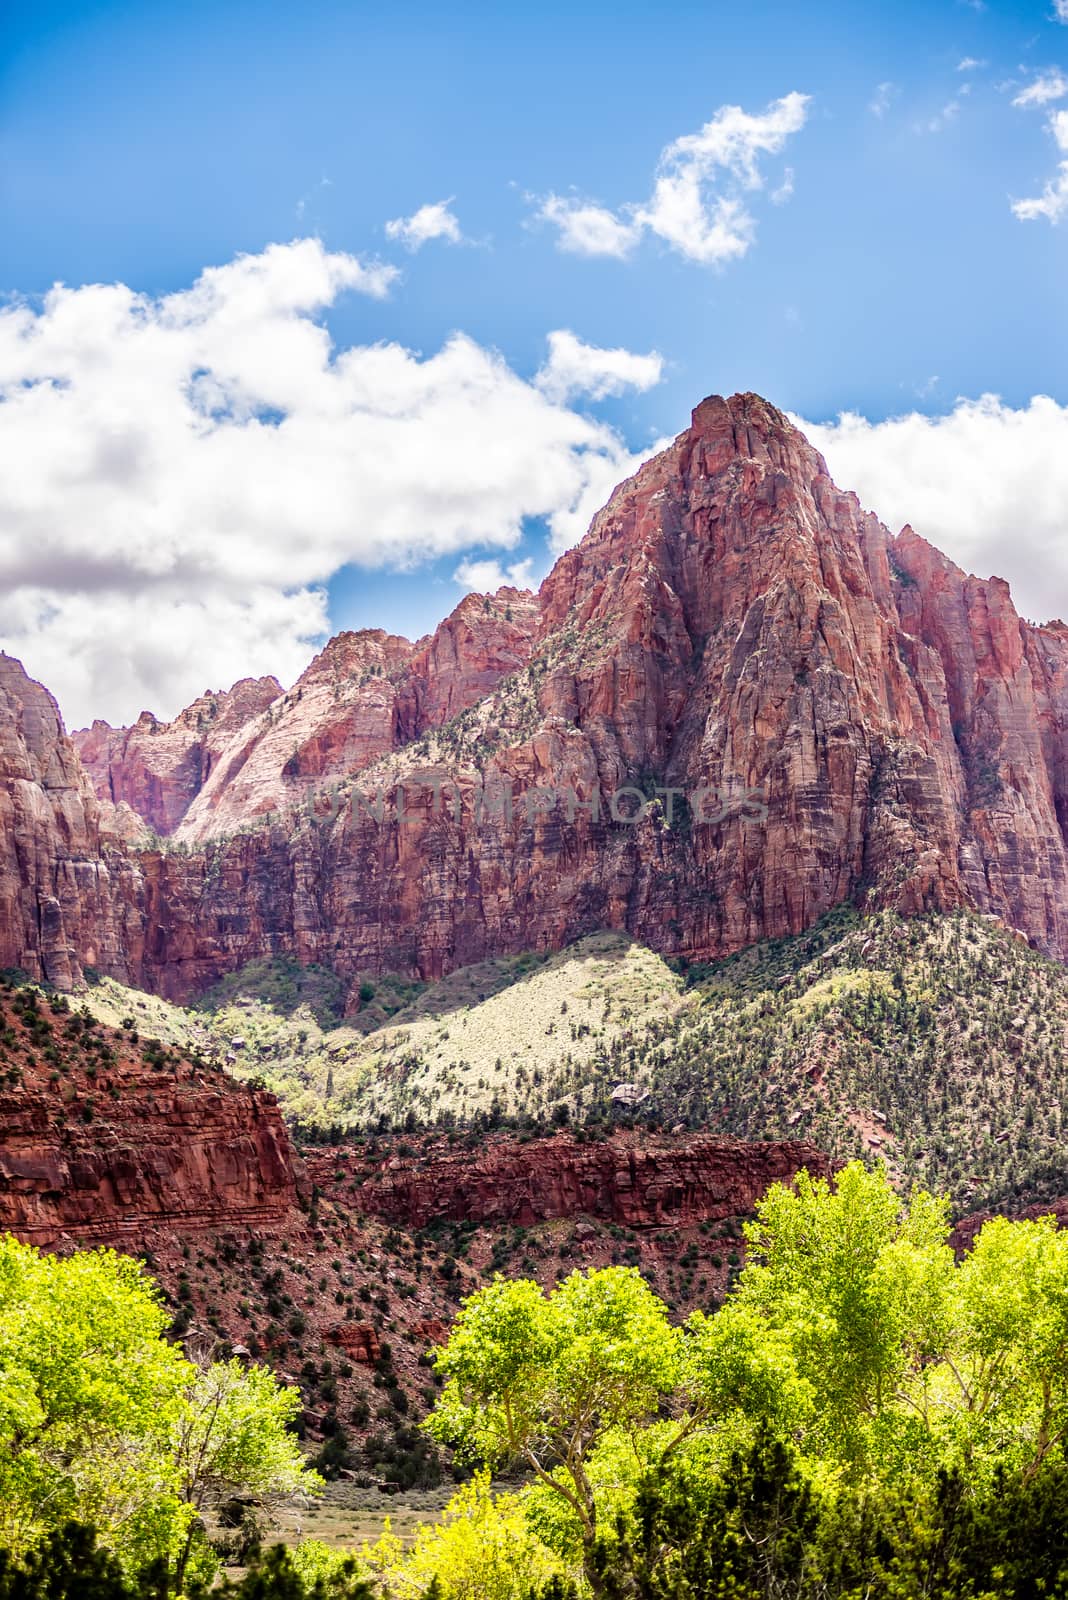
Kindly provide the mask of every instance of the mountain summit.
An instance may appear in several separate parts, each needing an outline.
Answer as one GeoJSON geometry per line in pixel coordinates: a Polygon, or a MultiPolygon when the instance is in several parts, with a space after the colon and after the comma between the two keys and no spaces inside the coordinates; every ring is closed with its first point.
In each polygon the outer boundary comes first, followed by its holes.
{"type": "Polygon", "coordinates": [[[168,725],[146,718],[118,733],[99,723],[77,737],[96,795],[47,695],[7,659],[0,674],[0,801],[6,812],[0,851],[0,961],[65,983],[87,963],[179,998],[253,958],[286,952],[346,975],[387,970],[431,977],[488,955],[560,946],[599,927],[619,928],[662,952],[705,959],[804,929],[839,902],[916,911],[969,905],[1000,918],[1047,952],[1068,958],[1068,628],[1022,622],[1003,580],[970,578],[907,527],[895,536],[831,481],[824,461],[781,411],[751,393],[699,404],[688,429],[615,492],[581,543],[561,558],[536,597],[514,590],[466,598],[432,636],[414,645],[378,631],[339,635],[284,695],[266,679],[202,701],[168,725]],[[143,821],[169,838],[134,837],[137,820],[111,802],[144,796],[143,821]]]}

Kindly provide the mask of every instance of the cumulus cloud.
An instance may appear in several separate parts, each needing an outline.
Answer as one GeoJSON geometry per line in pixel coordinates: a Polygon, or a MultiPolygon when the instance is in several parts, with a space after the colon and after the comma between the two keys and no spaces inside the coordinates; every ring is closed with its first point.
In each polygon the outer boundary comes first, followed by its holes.
{"type": "Polygon", "coordinates": [[[1054,0],[1055,14],[1057,20],[1068,25],[1068,0],[1054,0]]]}
{"type": "Polygon", "coordinates": [[[441,238],[450,243],[461,243],[463,238],[458,218],[450,209],[452,196],[445,200],[425,204],[409,217],[396,218],[386,222],[385,230],[388,237],[401,243],[414,252],[433,239],[441,238]]]}
{"type": "Polygon", "coordinates": [[[525,381],[497,354],[459,333],[426,357],[390,341],[335,350],[318,315],[346,289],[382,300],[395,269],[328,250],[307,238],[206,270],[190,289],[154,300],[120,284],[54,289],[38,304],[17,301],[0,311],[0,641],[54,690],[69,720],[129,720],[146,707],[168,716],[197,694],[251,672],[295,676],[328,625],[322,585],[344,564],[401,565],[478,548],[514,549],[526,517],[545,517],[556,548],[575,542],[610,489],[639,463],[613,428],[564,404],[561,394],[650,379],[649,356],[628,369],[625,352],[595,352],[569,334],[553,342],[539,381],[525,381]]]}
{"type": "Polygon", "coordinates": [[[567,252],[590,256],[612,256],[621,259],[629,255],[641,238],[641,229],[636,223],[622,220],[609,210],[591,203],[551,194],[541,202],[537,215],[558,228],[558,247],[567,252]]]}
{"type": "Polygon", "coordinates": [[[526,558],[503,567],[496,558],[464,558],[454,574],[454,580],[467,591],[481,593],[494,592],[506,585],[521,589],[530,588],[533,570],[533,558],[526,558]]]}
{"type": "Polygon", "coordinates": [[[549,358],[534,379],[538,388],[552,400],[561,402],[581,393],[594,400],[621,394],[629,387],[644,391],[660,382],[664,363],[661,355],[654,351],[642,356],[622,348],[605,349],[586,344],[568,330],[557,330],[549,334],[549,358]]]}
{"type": "Polygon", "coordinates": [[[991,394],[976,400],[959,400],[949,414],[933,417],[915,413],[875,423],[848,412],[832,424],[797,423],[826,458],[837,483],[852,490],[895,531],[907,522],[971,573],[1007,578],[1021,614],[1041,621],[1068,613],[1068,407],[1039,395],[1023,408],[1013,409],[991,394]]]}
{"type": "Polygon", "coordinates": [[[1012,105],[1021,108],[1040,107],[1060,99],[1068,93],[1068,79],[1060,69],[1054,68],[1042,73],[1014,97],[1012,105]]]}
{"type": "Polygon", "coordinates": [[[653,192],[646,202],[626,204],[618,213],[588,200],[551,194],[540,203],[537,215],[557,228],[560,248],[581,254],[625,257],[648,231],[690,260],[703,265],[721,266],[747,253],[757,225],[745,197],[764,188],[760,158],[780,153],[790,136],[800,130],[806,121],[810,97],[794,91],[754,115],[737,106],[722,106],[698,132],[680,137],[663,150],[654,175],[653,192]]]}
{"type": "Polygon", "coordinates": [[[1018,219],[1027,221],[1043,218],[1055,225],[1068,213],[1068,111],[1058,111],[1049,118],[1048,127],[1059,149],[1066,158],[1060,162],[1055,174],[1046,184],[1041,195],[1013,202],[1012,211],[1018,219]]]}

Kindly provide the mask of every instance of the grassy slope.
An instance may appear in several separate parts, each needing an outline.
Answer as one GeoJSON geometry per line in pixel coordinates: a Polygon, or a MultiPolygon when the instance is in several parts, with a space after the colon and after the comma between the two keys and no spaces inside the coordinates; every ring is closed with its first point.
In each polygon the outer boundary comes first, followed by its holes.
{"type": "Polygon", "coordinates": [[[1068,1192],[1068,1161],[1063,1140],[1068,1117],[1068,972],[1036,954],[996,923],[974,915],[905,920],[888,913],[865,919],[843,909],[798,938],[758,946],[680,979],[660,958],[614,933],[596,935],[559,954],[481,963],[428,988],[375,979],[361,1014],[336,1027],[329,977],[266,964],[226,981],[199,1013],[186,1012],[104,980],[88,998],[105,1021],[133,1013],[141,1030],[178,1043],[211,1044],[238,1072],[263,1075],[295,1120],[373,1128],[383,1116],[412,1127],[487,1112],[544,1120],[563,1104],[572,1118],[603,1115],[616,1083],[639,1080],[651,1089],[641,1114],[742,1136],[810,1136],[835,1156],[882,1155],[898,1176],[950,1190],[959,1209],[1068,1192]]]}
{"type": "Polygon", "coordinates": [[[602,933],[551,956],[533,954],[483,962],[460,970],[429,987],[392,978],[368,980],[360,1013],[339,1025],[333,1015],[329,974],[305,973],[287,963],[258,963],[218,985],[193,1012],[103,978],[85,997],[96,1015],[113,1025],[132,1014],[140,1030],[168,1042],[193,1043],[221,1057],[240,1075],[260,1075],[281,1098],[291,1119],[372,1127],[383,1113],[400,1122],[413,1107],[420,1123],[433,1123],[444,1113],[462,1121],[495,1103],[506,1116],[549,1110],[541,1085],[548,1079],[592,1074],[592,1058],[608,1041],[672,1016],[682,1003],[682,981],[660,957],[616,933],[602,933]]]}

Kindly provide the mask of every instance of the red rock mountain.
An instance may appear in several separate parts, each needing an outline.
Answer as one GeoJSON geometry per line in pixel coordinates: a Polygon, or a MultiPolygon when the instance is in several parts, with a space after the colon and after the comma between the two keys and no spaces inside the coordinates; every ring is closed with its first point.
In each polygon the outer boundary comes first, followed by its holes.
{"type": "Polygon", "coordinates": [[[63,988],[70,988],[88,965],[130,977],[142,968],[144,932],[144,879],[136,857],[126,849],[123,820],[114,807],[98,799],[61,722],[54,699],[42,686],[29,679],[18,661],[0,653],[0,967],[20,967],[63,988]]]}
{"type": "Polygon", "coordinates": [[[468,595],[434,633],[415,644],[377,629],[335,636],[286,695],[274,677],[239,682],[226,694],[207,693],[167,725],[145,711],[133,727],[114,730],[101,721],[71,735],[99,795],[114,802],[126,801],[157,833],[193,842],[223,835],[275,812],[294,808],[327,779],[351,775],[436,728],[495,688],[503,676],[524,666],[530,656],[537,615],[534,595],[505,587],[494,597],[468,595]]]}
{"type": "Polygon", "coordinates": [[[617,490],[581,544],[560,559],[537,596],[470,597],[419,646],[374,631],[336,638],[293,689],[201,743],[196,707],[165,729],[79,735],[105,802],[155,793],[144,773],[198,775],[160,778],[151,807],[182,848],[133,849],[94,798],[48,696],[5,661],[0,736],[5,822],[0,859],[0,958],[65,982],[86,962],[178,997],[252,958],[283,951],[354,974],[388,970],[432,976],[487,955],[560,945],[598,927],[619,927],[660,950],[706,958],[802,929],[842,900],[914,910],[970,904],[1006,920],[1044,949],[1068,960],[1068,628],[1023,623],[1002,580],[969,578],[908,528],[895,537],[830,480],[824,461],[782,414],[756,396],[703,401],[685,433],[617,490]],[[633,823],[609,799],[622,786],[684,790],[689,803],[663,797],[633,823]]]}
{"type": "Polygon", "coordinates": [[[228,693],[207,692],[168,724],[162,723],[150,712],[144,711],[132,727],[114,730],[103,720],[95,720],[90,729],[75,731],[71,736],[99,796],[116,803],[126,802],[157,834],[170,835],[210,776],[229,740],[283,693],[275,677],[240,680],[228,693]]]}

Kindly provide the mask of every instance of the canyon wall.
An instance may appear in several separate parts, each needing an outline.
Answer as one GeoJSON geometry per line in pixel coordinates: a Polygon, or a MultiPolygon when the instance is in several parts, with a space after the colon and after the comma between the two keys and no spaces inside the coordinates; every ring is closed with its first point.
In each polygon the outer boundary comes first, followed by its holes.
{"type": "Polygon", "coordinates": [[[143,1044],[120,1031],[71,1023],[69,1013],[27,1012],[7,998],[0,1002],[0,1063],[5,1069],[0,1091],[0,1229],[36,1245],[53,1246],[63,1241],[121,1244],[159,1226],[187,1230],[269,1226],[288,1218],[297,1200],[289,1141],[274,1096],[239,1084],[215,1069],[155,1050],[147,1057],[143,1044]]]}
{"type": "MultiPolygon", "coordinates": [[[[438,1149],[403,1162],[395,1157],[353,1194],[361,1210],[408,1228],[424,1227],[438,1219],[482,1224],[531,1226],[549,1220],[588,1217],[637,1229],[683,1226],[747,1215],[773,1182],[789,1182],[802,1167],[822,1177],[831,1171],[826,1156],[807,1141],[749,1142],[700,1136],[662,1137],[619,1133],[602,1143],[581,1143],[568,1134],[523,1144],[513,1140],[487,1144],[480,1152],[438,1149]]],[[[320,1174],[326,1189],[330,1177],[324,1169],[320,1174]]]]}
{"type": "MultiPolygon", "coordinates": [[[[183,813],[168,812],[175,844],[149,850],[111,844],[91,818],[92,796],[54,717],[49,747],[61,777],[27,774],[16,807],[17,863],[0,861],[5,958],[66,983],[88,962],[180,999],[250,959],[283,952],[331,966],[349,978],[388,970],[430,978],[485,956],[557,947],[601,927],[619,928],[665,953],[711,960],[760,939],[798,933],[840,901],[914,911],[970,905],[1003,919],[1047,952],[1068,960],[1068,629],[1022,622],[1002,580],[969,578],[908,528],[894,537],[831,480],[820,456],[780,412],[756,395],[703,401],[686,432],[617,490],[580,545],[563,555],[535,598],[512,591],[468,597],[432,638],[415,646],[378,631],[339,635],[293,688],[231,731],[183,813]]],[[[100,726],[82,739],[104,800],[138,791],[100,726]]],[[[17,708],[0,727],[0,739],[19,753],[17,708]]],[[[39,688],[29,687],[44,767],[39,688]]]]}
{"type": "Polygon", "coordinates": [[[126,843],[133,817],[98,799],[63,726],[53,697],[12,658],[0,653],[0,968],[22,968],[30,976],[68,989],[81,980],[85,967],[96,967],[135,983],[144,972],[145,888],[138,856],[126,843]]]}
{"type": "Polygon", "coordinates": [[[171,835],[219,763],[220,756],[234,737],[257,719],[283,692],[274,676],[257,679],[242,679],[226,693],[207,692],[169,723],[161,723],[150,711],[145,711],[131,727],[115,729],[99,719],[89,729],[72,732],[71,739],[100,798],[116,803],[126,803],[156,834],[171,835]]]}

